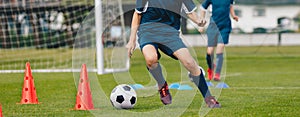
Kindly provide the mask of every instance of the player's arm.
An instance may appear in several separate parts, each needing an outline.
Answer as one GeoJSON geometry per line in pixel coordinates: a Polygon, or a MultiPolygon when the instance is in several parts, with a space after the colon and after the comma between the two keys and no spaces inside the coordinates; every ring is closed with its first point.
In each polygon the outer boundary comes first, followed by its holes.
{"type": "Polygon", "coordinates": [[[201,16],[199,17],[196,12],[191,12],[193,13],[188,13],[187,15],[189,18],[190,19],[199,26],[202,27],[204,27],[206,23],[206,22],[204,18],[204,15],[203,17],[201,16]]]}
{"type": "Polygon", "coordinates": [[[239,19],[238,15],[237,17],[234,11],[234,8],[232,4],[230,7],[230,13],[232,17],[235,21],[238,21],[239,19]]]}
{"type": "Polygon", "coordinates": [[[201,8],[200,13],[200,17],[201,19],[205,19],[206,13],[207,10],[202,7],[201,8]]]}
{"type": "MultiPolygon", "coordinates": [[[[195,13],[196,7],[196,6],[192,0],[184,0],[183,3],[183,9],[187,15],[189,19],[190,19],[199,26],[199,29],[203,29],[204,25],[205,27],[206,22],[203,16],[202,18],[200,15],[200,18],[196,12],[195,13]]],[[[203,30],[202,31],[199,30],[201,33],[203,30]]]]}
{"type": "Polygon", "coordinates": [[[203,32],[204,31],[204,27],[206,23],[205,17],[206,13],[207,10],[206,10],[209,6],[211,4],[211,0],[204,0],[203,3],[202,3],[200,8],[201,8],[200,12],[200,16],[198,18],[198,16],[195,12],[191,14],[188,14],[188,17],[193,21],[199,26],[198,30],[199,32],[203,32]]]}
{"type": "Polygon", "coordinates": [[[130,39],[126,46],[126,47],[128,50],[128,55],[130,58],[136,46],[136,36],[140,23],[141,18],[141,14],[140,14],[135,11],[132,18],[131,29],[130,35],[130,39]]]}
{"type": "MultiPolygon", "coordinates": [[[[193,13],[188,13],[187,15],[189,18],[190,19],[195,23],[198,25],[196,26],[199,26],[198,30],[199,32],[203,32],[204,31],[204,27],[206,23],[206,21],[204,17],[205,17],[205,13],[204,15],[199,15],[201,16],[199,17],[196,12],[191,12],[193,13]]],[[[202,12],[200,13],[202,14],[202,12]]]]}

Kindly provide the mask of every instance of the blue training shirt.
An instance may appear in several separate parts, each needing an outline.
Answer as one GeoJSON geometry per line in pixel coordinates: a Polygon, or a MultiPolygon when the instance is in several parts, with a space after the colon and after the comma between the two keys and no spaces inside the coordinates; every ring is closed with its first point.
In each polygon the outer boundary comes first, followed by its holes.
{"type": "Polygon", "coordinates": [[[211,22],[213,22],[217,24],[217,26],[230,26],[231,29],[230,11],[230,7],[233,3],[235,1],[231,0],[206,0],[202,3],[202,7],[205,9],[206,9],[210,6],[208,5],[212,5],[212,11],[211,22]]]}
{"type": "Polygon", "coordinates": [[[188,13],[193,12],[196,8],[196,6],[192,0],[136,0],[136,9],[135,9],[137,13],[142,14],[141,22],[140,23],[140,28],[144,29],[145,30],[154,30],[154,29],[158,30],[162,30],[167,26],[175,28],[178,31],[180,28],[181,16],[180,14],[183,9],[185,13],[188,13]],[[166,24],[167,25],[162,25],[162,24],[166,24]]]}

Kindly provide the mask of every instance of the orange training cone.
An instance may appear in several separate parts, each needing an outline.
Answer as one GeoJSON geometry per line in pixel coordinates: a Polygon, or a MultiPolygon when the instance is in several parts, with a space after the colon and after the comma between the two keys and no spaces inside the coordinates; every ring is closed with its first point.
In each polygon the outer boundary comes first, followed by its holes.
{"type": "Polygon", "coordinates": [[[83,64],[81,70],[80,77],[78,85],[78,91],[77,95],[76,100],[75,110],[90,110],[94,109],[94,105],[93,105],[91,92],[88,78],[86,66],[87,65],[83,64]]]}
{"type": "Polygon", "coordinates": [[[0,103],[0,117],[3,117],[2,110],[2,105],[0,103]]]}
{"type": "Polygon", "coordinates": [[[22,98],[20,102],[20,104],[38,104],[38,100],[35,87],[34,84],[34,80],[32,76],[30,65],[29,61],[28,63],[27,61],[26,66],[24,77],[24,82],[22,92],[22,98]]]}

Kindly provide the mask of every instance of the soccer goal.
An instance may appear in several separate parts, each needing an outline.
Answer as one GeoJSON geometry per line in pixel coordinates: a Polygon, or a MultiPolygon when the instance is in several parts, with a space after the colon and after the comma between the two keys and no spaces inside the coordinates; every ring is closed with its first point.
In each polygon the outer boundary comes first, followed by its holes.
{"type": "Polygon", "coordinates": [[[129,69],[129,60],[125,46],[128,35],[125,30],[122,6],[122,0],[99,0],[91,1],[69,0],[51,0],[47,1],[43,0],[33,0],[27,1],[23,0],[19,1],[0,2],[0,33],[0,73],[13,73],[24,72],[26,62],[30,62],[32,70],[32,72],[76,72],[80,70],[82,64],[87,64],[88,70],[100,74],[115,72],[126,71],[129,69]]]}

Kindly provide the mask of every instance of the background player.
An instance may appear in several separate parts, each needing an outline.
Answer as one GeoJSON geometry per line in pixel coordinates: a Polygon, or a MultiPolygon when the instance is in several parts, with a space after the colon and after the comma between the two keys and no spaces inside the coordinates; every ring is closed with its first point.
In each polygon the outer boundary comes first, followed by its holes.
{"type": "Polygon", "coordinates": [[[209,25],[207,29],[207,34],[208,38],[206,59],[208,67],[208,80],[212,80],[213,77],[215,81],[220,81],[220,75],[223,63],[223,54],[225,46],[229,41],[229,35],[232,29],[231,25],[230,14],[234,20],[238,21],[239,17],[235,15],[233,5],[234,1],[232,0],[206,0],[202,3],[201,7],[202,11],[201,12],[201,19],[204,19],[206,12],[206,10],[211,4],[212,8],[212,16],[211,16],[209,25]],[[216,46],[216,65],[214,62],[214,50],[216,46]],[[215,73],[214,75],[214,71],[215,69],[215,73]]]}

